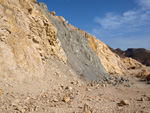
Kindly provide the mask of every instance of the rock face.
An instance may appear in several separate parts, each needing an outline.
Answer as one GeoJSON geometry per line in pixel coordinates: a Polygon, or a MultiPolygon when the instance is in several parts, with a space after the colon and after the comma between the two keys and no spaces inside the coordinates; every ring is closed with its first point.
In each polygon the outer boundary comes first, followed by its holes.
{"type": "Polygon", "coordinates": [[[37,4],[35,0],[0,0],[0,36],[0,78],[10,78],[16,80],[22,80],[31,78],[34,79],[42,78],[46,75],[48,76],[53,73],[54,70],[58,70],[56,71],[64,74],[64,72],[67,76],[72,75],[79,75],[82,79],[90,81],[98,81],[96,82],[104,81],[108,81],[114,78],[106,73],[114,74],[121,74],[125,73],[128,67],[136,67],[138,63],[135,64],[132,59],[123,59],[118,56],[112,52],[108,46],[94,37],[84,31],[77,28],[71,25],[61,16],[56,16],[56,14],[53,10],[51,13],[48,10],[46,5],[42,3],[37,4]]]}
{"type": "Polygon", "coordinates": [[[0,77],[9,77],[14,79],[19,78],[19,79],[23,79],[27,76],[37,77],[41,77],[44,76],[45,71],[44,66],[45,60],[50,58],[52,56],[66,63],[67,59],[67,58],[61,46],[61,44],[58,38],[57,37],[57,30],[52,23],[48,18],[44,11],[36,4],[36,0],[0,0],[0,54],[0,77]]]}
{"type": "Polygon", "coordinates": [[[4,78],[8,78],[20,80],[28,79],[29,76],[33,79],[43,77],[50,71],[51,66],[46,63],[53,58],[61,61],[61,65],[67,64],[71,67],[69,70],[73,70],[79,75],[87,80],[92,81],[96,81],[107,80],[110,76],[106,74],[106,72],[101,63],[98,56],[88,44],[88,40],[83,37],[82,33],[70,27],[63,17],[59,17],[55,16],[55,12],[50,13],[45,5],[41,4],[40,5],[36,4],[36,0],[0,0],[0,22],[1,20],[0,27],[0,77],[4,78]]]}
{"type": "Polygon", "coordinates": [[[134,59],[134,62],[131,58],[130,60],[120,58],[118,55],[111,51],[109,47],[105,44],[99,40],[95,37],[84,31],[73,26],[67,22],[64,18],[59,16],[55,16],[49,12],[46,5],[42,3],[39,3],[40,6],[44,9],[46,13],[49,17],[52,22],[54,23],[57,28],[58,32],[58,37],[60,40],[62,44],[62,46],[67,56],[68,60],[67,62],[69,63],[73,70],[75,70],[76,73],[85,77],[86,78],[94,80],[99,78],[99,76],[104,77],[105,79],[106,76],[105,69],[107,73],[112,74],[124,74],[127,70],[128,69],[134,66],[135,67],[139,67],[143,65],[139,63],[137,63],[134,59]],[[105,70],[103,68],[104,66],[105,70]],[[95,77],[93,76],[94,74],[95,76],[95,77]]]}
{"type": "Polygon", "coordinates": [[[104,43],[99,40],[95,37],[89,34],[84,31],[79,29],[79,30],[83,35],[87,40],[88,38],[89,45],[96,53],[99,57],[99,60],[100,58],[102,64],[108,73],[113,74],[122,74],[126,73],[127,69],[138,68],[143,66],[142,64],[131,58],[121,57],[113,52],[111,48],[109,47],[104,43]]]}
{"type": "Polygon", "coordinates": [[[109,77],[106,73],[105,69],[103,67],[99,58],[92,48],[89,46],[88,41],[83,35],[80,31],[76,30],[78,28],[73,27],[72,25],[68,25],[68,22],[63,19],[61,18],[63,17],[54,16],[49,12],[46,5],[42,3],[39,3],[39,4],[45,11],[49,18],[53,23],[56,26],[58,33],[57,35],[62,44],[62,46],[67,56],[67,62],[70,66],[77,74],[82,76],[86,79],[91,81],[96,80],[98,81],[102,79],[102,78],[106,79],[109,77]]]}
{"type": "Polygon", "coordinates": [[[113,74],[122,74],[126,72],[126,67],[119,56],[113,53],[108,47],[108,46],[94,37],[95,38],[89,38],[89,40],[88,38],[89,42],[93,42],[91,41],[94,39],[94,42],[96,46],[94,49],[96,48],[97,49],[97,53],[103,65],[108,73],[113,74]]]}
{"type": "Polygon", "coordinates": [[[139,62],[131,58],[126,57],[126,58],[121,59],[123,60],[123,62],[127,68],[128,69],[135,69],[140,68],[145,66],[143,65],[139,62]]]}
{"type": "Polygon", "coordinates": [[[115,54],[109,49],[107,45],[102,42],[95,37],[90,35],[91,34],[87,34],[84,36],[88,39],[90,47],[92,47],[95,52],[96,52],[99,57],[100,61],[101,59],[102,64],[108,73],[113,74],[122,74],[126,72],[126,67],[122,61],[122,60],[119,56],[115,54]]]}

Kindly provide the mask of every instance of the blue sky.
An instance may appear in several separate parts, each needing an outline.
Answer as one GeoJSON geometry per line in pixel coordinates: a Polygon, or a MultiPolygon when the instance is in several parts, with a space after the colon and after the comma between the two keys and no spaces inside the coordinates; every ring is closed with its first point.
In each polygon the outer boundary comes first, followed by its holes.
{"type": "Polygon", "coordinates": [[[50,11],[55,11],[57,16],[62,16],[71,24],[90,33],[95,36],[99,39],[107,44],[111,47],[116,48],[120,48],[124,50],[128,48],[145,48],[149,50],[150,50],[150,0],[38,0],[38,2],[42,2],[47,4],[50,11]]]}

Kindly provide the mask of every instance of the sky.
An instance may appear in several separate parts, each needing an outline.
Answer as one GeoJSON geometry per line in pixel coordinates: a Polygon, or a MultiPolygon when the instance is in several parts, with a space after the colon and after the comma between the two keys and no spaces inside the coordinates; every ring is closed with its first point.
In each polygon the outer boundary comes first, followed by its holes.
{"type": "Polygon", "coordinates": [[[115,49],[118,48],[122,48],[120,49],[125,50],[128,48],[145,48],[149,50],[150,50],[150,0],[37,0],[38,2],[42,2],[47,4],[49,10],[51,11],[55,11],[57,16],[63,16],[68,22],[76,27],[86,31],[91,34],[95,36],[100,40],[107,44],[109,46],[115,49]]]}

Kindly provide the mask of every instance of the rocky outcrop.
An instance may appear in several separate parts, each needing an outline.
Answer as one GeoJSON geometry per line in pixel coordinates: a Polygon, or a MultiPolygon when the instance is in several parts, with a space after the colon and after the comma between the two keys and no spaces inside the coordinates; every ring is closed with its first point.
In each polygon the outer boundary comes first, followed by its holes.
{"type": "Polygon", "coordinates": [[[54,16],[54,14],[50,13],[48,10],[46,5],[42,3],[39,3],[39,4],[45,11],[49,17],[52,22],[54,23],[57,28],[58,32],[58,37],[60,40],[62,44],[63,49],[64,49],[66,54],[68,58],[68,62],[74,71],[75,70],[79,75],[83,75],[85,78],[92,79],[96,78],[100,75],[105,75],[105,72],[103,68],[104,67],[107,73],[112,74],[122,74],[126,73],[127,69],[133,68],[134,67],[136,68],[141,66],[143,65],[139,63],[134,60],[125,58],[121,58],[116,54],[105,44],[99,40],[95,37],[84,31],[75,27],[67,22],[63,17],[58,16],[54,16]],[[90,75],[93,75],[98,76],[96,77],[90,75]]]}
{"type": "MultiPolygon", "coordinates": [[[[126,73],[126,72],[128,69],[139,68],[143,66],[142,64],[131,58],[121,57],[113,52],[111,48],[109,47],[104,43],[99,40],[95,37],[84,31],[80,29],[75,29],[78,30],[82,33],[84,37],[88,39],[89,46],[92,48],[99,57],[99,60],[100,58],[102,64],[108,73],[113,74],[122,74],[126,73]]],[[[119,52],[119,49],[118,50],[119,52]]]]}
{"type": "Polygon", "coordinates": [[[45,72],[44,64],[46,59],[50,59],[52,56],[66,63],[67,59],[67,58],[59,40],[57,37],[57,30],[52,23],[48,18],[44,11],[36,4],[36,0],[0,0],[0,54],[0,77],[4,77],[16,79],[23,79],[28,77],[26,76],[30,76],[34,78],[44,76],[45,72]]]}
{"type": "Polygon", "coordinates": [[[103,81],[108,81],[114,78],[106,73],[115,74],[124,74],[128,67],[136,67],[132,61],[133,60],[123,60],[117,55],[112,52],[107,45],[97,39],[84,31],[75,27],[70,24],[61,16],[56,16],[56,14],[53,10],[51,13],[48,10],[46,5],[42,3],[37,4],[35,0],[0,0],[0,22],[1,20],[0,27],[0,77],[6,78],[10,78],[20,80],[28,79],[30,76],[32,79],[44,77],[46,75],[50,75],[57,67],[57,71],[64,73],[64,70],[69,70],[69,73],[75,73],[72,75],[80,75],[81,78],[85,80],[98,82],[103,81]],[[61,65],[61,70],[57,66],[53,67],[54,64],[61,65]]]}
{"type": "Polygon", "coordinates": [[[107,80],[112,77],[107,75],[98,57],[94,51],[90,47],[87,40],[83,36],[80,32],[68,26],[68,22],[61,16],[55,16],[55,12],[53,10],[51,13],[48,11],[46,6],[42,4],[40,8],[36,0],[0,0],[0,22],[1,20],[0,27],[0,77],[5,78],[10,78],[15,80],[19,80],[30,79],[27,77],[31,77],[32,79],[44,77],[46,74],[50,74],[53,68],[51,63],[47,62],[55,62],[51,60],[54,59],[59,60],[63,63],[58,65],[63,65],[65,64],[71,66],[63,70],[74,70],[75,72],[86,80],[93,81],[100,81],[107,80]],[[45,9],[46,7],[46,12],[41,8],[45,9]]]}
{"type": "Polygon", "coordinates": [[[80,31],[76,30],[77,28],[71,25],[68,25],[68,22],[63,19],[61,18],[63,17],[56,16],[52,16],[54,15],[50,13],[45,4],[41,3],[38,4],[45,10],[45,11],[49,18],[53,23],[56,26],[58,33],[57,35],[62,44],[62,46],[67,56],[67,62],[74,71],[79,75],[80,75],[86,79],[87,80],[94,81],[105,80],[110,77],[106,74],[106,73],[105,69],[103,67],[99,58],[92,48],[89,46],[89,42],[88,41],[83,35],[80,31]]]}
{"type": "Polygon", "coordinates": [[[146,67],[139,62],[131,58],[127,57],[126,58],[122,58],[122,60],[125,65],[127,69],[137,69],[142,67],[146,67]]]}
{"type": "Polygon", "coordinates": [[[102,64],[108,73],[113,74],[121,74],[125,73],[127,69],[125,65],[122,61],[122,60],[119,56],[115,54],[109,49],[107,45],[102,42],[95,37],[89,34],[82,30],[79,30],[85,37],[86,38],[88,39],[88,42],[90,46],[96,53],[101,61],[102,64]]]}

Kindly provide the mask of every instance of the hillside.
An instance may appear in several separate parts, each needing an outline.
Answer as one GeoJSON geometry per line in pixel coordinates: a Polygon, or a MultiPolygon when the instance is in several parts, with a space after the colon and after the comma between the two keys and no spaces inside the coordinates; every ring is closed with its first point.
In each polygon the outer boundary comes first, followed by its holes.
{"type": "Polygon", "coordinates": [[[150,66],[150,51],[147,50],[143,48],[138,49],[130,48],[132,49],[127,49],[125,52],[125,56],[130,57],[140,62],[145,65],[150,66]]]}
{"type": "Polygon", "coordinates": [[[146,67],[137,61],[127,57],[122,58],[111,50],[107,45],[88,33],[71,25],[61,16],[57,16],[54,11],[49,11],[45,3],[39,3],[35,0],[0,0],[0,112],[3,113],[95,113],[124,112],[128,112],[141,111],[141,108],[146,111],[150,110],[149,103],[150,93],[148,89],[149,85],[144,82],[139,82],[140,79],[136,76],[144,77],[144,80],[147,80],[146,83],[149,83],[149,76],[150,69],[146,67]],[[141,102],[140,98],[147,100],[142,103],[133,104],[138,100],[141,102]]]}
{"type": "MultiPolygon", "coordinates": [[[[66,52],[67,55],[68,53],[68,61],[71,66],[72,67],[78,72],[80,72],[77,74],[87,75],[91,72],[87,72],[88,69],[83,69],[87,66],[90,68],[90,66],[88,62],[86,60],[86,62],[87,65],[83,66],[84,63],[82,62],[82,64],[80,64],[81,62],[74,59],[75,60],[70,59],[76,56],[80,59],[85,59],[87,55],[92,61],[93,61],[91,56],[93,55],[96,56],[94,59],[95,60],[98,55],[98,58],[101,62],[107,73],[112,74],[124,74],[127,70],[128,69],[132,67],[137,67],[137,68],[142,66],[143,65],[139,63],[134,60],[130,59],[131,60],[124,60],[110,50],[108,46],[99,40],[95,37],[84,31],[73,26],[66,21],[63,17],[50,14],[46,5],[42,3],[39,3],[39,4],[45,11],[49,17],[52,21],[55,26],[57,27],[58,31],[58,37],[62,43],[63,48],[66,52]],[[81,73],[78,68],[85,70],[87,73],[83,72],[81,73]],[[75,66],[74,60],[76,62],[78,62],[78,65],[75,66]],[[90,51],[92,51],[94,50],[95,53],[91,53],[90,51]],[[83,53],[87,53],[85,55],[81,56],[83,53]],[[90,45],[90,49],[85,47],[89,47],[90,45]],[[67,48],[72,48],[72,50],[71,50],[67,48]],[[85,50],[86,51],[82,53],[83,50],[85,50]],[[89,45],[84,45],[87,44],[89,45]],[[91,49],[92,47],[92,50],[91,49]],[[79,67],[80,66],[82,67],[79,67]]],[[[101,71],[99,66],[97,71],[96,71],[94,67],[95,72],[101,71]]],[[[95,61],[94,62],[91,63],[94,64],[95,61]]],[[[85,61],[85,60],[81,60],[84,61],[85,61]]],[[[100,64],[95,64],[98,65],[100,64]]]]}
{"type": "Polygon", "coordinates": [[[119,49],[113,50],[112,48],[112,51],[119,55],[119,56],[123,58],[124,57],[129,57],[134,59],[142,63],[143,65],[150,66],[150,51],[147,50],[143,48],[137,48],[139,49],[132,48],[130,48],[125,51],[123,51],[119,49]]]}

